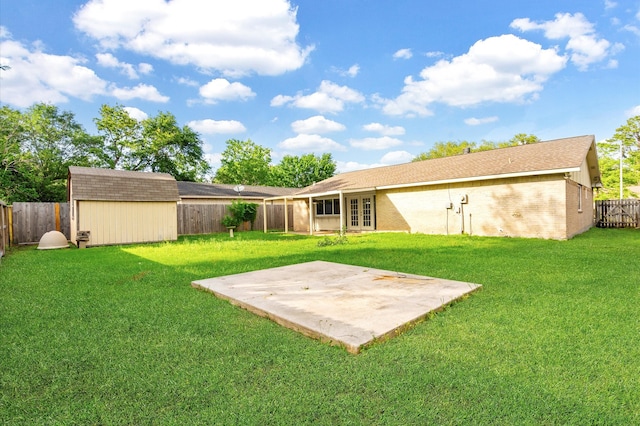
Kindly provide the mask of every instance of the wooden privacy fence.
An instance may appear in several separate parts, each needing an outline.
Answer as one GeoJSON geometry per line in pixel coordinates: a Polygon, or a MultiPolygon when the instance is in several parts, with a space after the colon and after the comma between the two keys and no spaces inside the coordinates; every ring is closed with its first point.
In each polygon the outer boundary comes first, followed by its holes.
{"type": "Polygon", "coordinates": [[[640,199],[625,199],[621,200],[596,200],[596,226],[604,228],[622,228],[633,227],[640,228],[640,199]]]}
{"type": "MultiPolygon", "coordinates": [[[[14,203],[11,208],[0,202],[0,240],[0,257],[11,242],[15,244],[37,243],[45,232],[55,230],[61,231],[69,240],[70,236],[69,203],[14,203]],[[10,227],[12,227],[13,240],[10,240],[10,227]]],[[[179,235],[223,232],[227,230],[222,224],[222,219],[227,213],[227,205],[221,204],[177,204],[177,231],[179,235]]],[[[284,230],[285,226],[284,213],[284,205],[267,205],[268,230],[284,230]]],[[[263,229],[264,217],[263,206],[259,203],[254,229],[263,229]]],[[[289,223],[291,228],[293,223],[293,206],[289,204],[288,209],[289,223]]]]}
{"type": "Polygon", "coordinates": [[[70,234],[69,203],[29,203],[17,202],[12,204],[13,239],[13,243],[17,244],[28,243],[37,243],[43,235],[47,232],[55,230],[63,233],[69,239],[70,234]]]}
{"type": "Polygon", "coordinates": [[[4,202],[0,201],[0,257],[4,256],[6,250],[9,246],[10,242],[10,223],[9,221],[10,209],[4,202]]]}
{"type": "MultiPolygon", "coordinates": [[[[228,214],[227,205],[221,204],[178,204],[177,214],[178,222],[178,235],[199,234],[205,234],[219,232],[224,232],[228,229],[222,224],[223,217],[228,214]]],[[[269,230],[284,230],[285,226],[284,211],[284,205],[269,204],[267,207],[267,226],[269,230]]],[[[263,208],[263,204],[258,204],[257,216],[254,225],[254,229],[263,230],[264,217],[263,208]]],[[[292,229],[293,219],[293,206],[288,204],[288,211],[289,225],[292,229]]]]}

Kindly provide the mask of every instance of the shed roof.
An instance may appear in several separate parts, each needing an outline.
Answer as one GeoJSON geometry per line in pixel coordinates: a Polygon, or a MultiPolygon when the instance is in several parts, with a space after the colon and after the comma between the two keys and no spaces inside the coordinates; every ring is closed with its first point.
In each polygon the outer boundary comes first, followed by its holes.
{"type": "Polygon", "coordinates": [[[533,144],[510,147],[383,167],[374,168],[339,174],[297,192],[295,196],[308,196],[339,191],[351,191],[422,185],[501,178],[519,176],[578,171],[588,155],[595,167],[590,170],[592,180],[599,175],[595,150],[595,139],[593,135],[588,135],[541,142],[533,144]]]}
{"type": "Polygon", "coordinates": [[[180,198],[263,198],[292,195],[300,189],[298,188],[286,188],[266,186],[258,186],[244,185],[241,192],[236,191],[236,185],[224,184],[215,184],[191,182],[177,182],[180,198]]]}
{"type": "Polygon", "coordinates": [[[107,169],[72,166],[69,169],[69,185],[72,186],[73,198],[77,200],[118,201],[179,201],[178,191],[175,179],[170,174],[107,169]]]}

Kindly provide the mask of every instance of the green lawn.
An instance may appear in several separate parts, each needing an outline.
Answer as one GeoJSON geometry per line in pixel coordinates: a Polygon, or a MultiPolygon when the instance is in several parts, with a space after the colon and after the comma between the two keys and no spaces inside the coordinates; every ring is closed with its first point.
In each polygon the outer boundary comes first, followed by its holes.
{"type": "Polygon", "coordinates": [[[410,424],[640,424],[640,231],[594,229],[569,241],[392,234],[349,236],[347,244],[319,247],[317,237],[241,232],[232,240],[225,234],[181,238],[178,242],[132,246],[40,251],[33,247],[12,249],[0,265],[0,424],[410,424]],[[394,339],[373,345],[357,356],[299,334],[190,287],[192,280],[313,260],[324,260],[479,283],[483,289],[394,339]]]}

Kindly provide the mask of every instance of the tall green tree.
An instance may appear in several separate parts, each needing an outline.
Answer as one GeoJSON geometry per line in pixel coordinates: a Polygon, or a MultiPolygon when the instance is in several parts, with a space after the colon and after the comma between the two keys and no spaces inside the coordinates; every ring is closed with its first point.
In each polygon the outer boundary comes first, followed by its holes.
{"type": "Polygon", "coordinates": [[[142,123],[144,145],[150,148],[147,153],[149,158],[148,166],[151,171],[169,173],[180,181],[201,181],[210,170],[210,166],[205,159],[201,141],[199,135],[188,126],[179,127],[174,116],[166,112],[160,112],[157,116],[146,119],[142,123]]]}
{"type": "Polygon", "coordinates": [[[66,182],[68,166],[73,164],[87,165],[89,160],[86,153],[92,139],[76,121],[72,112],[62,111],[52,105],[38,103],[22,112],[5,107],[2,108],[0,117],[1,139],[0,144],[2,171],[1,179],[3,195],[8,201],[66,201],[66,182]]]}
{"type": "Polygon", "coordinates": [[[271,149],[258,145],[250,140],[244,141],[231,139],[226,142],[226,147],[221,156],[221,165],[216,172],[213,182],[227,184],[266,185],[270,184],[270,177],[271,149]]]}
{"type": "Polygon", "coordinates": [[[597,144],[601,176],[604,188],[598,194],[597,199],[614,199],[620,197],[620,155],[622,155],[622,173],[623,197],[636,197],[640,195],[631,191],[629,187],[640,185],[640,116],[635,116],[628,119],[626,123],[617,128],[612,137],[597,144]]]}
{"type": "Polygon", "coordinates": [[[271,185],[276,186],[294,188],[301,188],[334,176],[336,169],[336,164],[330,153],[326,153],[319,157],[312,153],[299,156],[292,156],[288,155],[284,156],[279,164],[271,168],[271,185]]]}
{"type": "Polygon", "coordinates": [[[102,143],[101,147],[93,152],[99,165],[106,168],[131,170],[135,171],[142,170],[147,166],[146,161],[147,153],[143,145],[142,124],[128,113],[122,105],[110,106],[105,104],[101,106],[99,113],[100,117],[94,119],[102,143]]]}
{"type": "Polygon", "coordinates": [[[20,111],[15,110],[3,105],[0,109],[0,200],[10,203],[20,201],[33,201],[39,199],[34,184],[36,171],[30,157],[22,148],[24,140],[24,135],[22,115],[20,111]]]}
{"type": "Polygon", "coordinates": [[[23,149],[29,154],[36,170],[35,183],[39,201],[66,201],[66,182],[69,165],[88,165],[87,147],[91,144],[91,139],[80,124],[76,123],[74,113],[67,111],[60,111],[56,106],[40,103],[28,108],[23,117],[24,142],[23,149]]]}
{"type": "Polygon", "coordinates": [[[159,112],[157,116],[138,121],[134,118],[120,105],[113,106],[103,105],[100,110],[100,117],[95,120],[101,139],[101,146],[93,151],[96,162],[103,167],[126,170],[163,172],[171,174],[178,180],[198,181],[203,180],[210,167],[204,158],[201,139],[197,133],[187,126],[179,127],[174,115],[168,112],[159,112]]]}

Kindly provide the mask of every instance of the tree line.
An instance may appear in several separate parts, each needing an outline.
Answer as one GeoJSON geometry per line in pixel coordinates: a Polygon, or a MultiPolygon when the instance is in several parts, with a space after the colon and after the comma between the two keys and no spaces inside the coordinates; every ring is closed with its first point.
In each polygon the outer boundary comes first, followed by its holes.
{"type": "MultiPolygon", "coordinates": [[[[6,202],[66,202],[66,183],[69,166],[80,166],[169,173],[180,181],[195,181],[202,182],[210,180],[211,168],[205,158],[200,135],[188,126],[179,126],[174,115],[168,112],[160,112],[155,116],[140,120],[131,117],[124,107],[104,105],[100,108],[99,117],[94,119],[98,133],[92,136],[77,122],[73,113],[59,110],[55,105],[37,103],[23,111],[4,106],[0,107],[0,199],[6,202]]],[[[229,140],[222,156],[222,165],[215,174],[213,181],[219,183],[302,187],[335,175],[336,165],[330,154],[294,156],[285,156],[279,165],[271,165],[271,151],[250,141],[229,140]]]]}
{"type": "MultiPolygon", "coordinates": [[[[155,116],[140,120],[131,117],[122,105],[103,105],[95,121],[98,135],[89,135],[75,119],[73,113],[59,110],[56,106],[38,103],[23,111],[4,106],[0,107],[0,200],[10,203],[19,201],[66,202],[66,182],[69,165],[168,173],[180,181],[212,181],[216,183],[272,186],[302,188],[336,175],[336,163],[329,152],[321,155],[284,156],[278,164],[272,165],[271,149],[259,145],[250,140],[229,139],[221,157],[221,164],[211,179],[211,168],[205,158],[200,136],[188,126],[179,126],[174,115],[168,112],[160,112],[155,116]]],[[[629,188],[640,183],[640,116],[634,116],[618,128],[612,137],[597,144],[603,188],[596,196],[601,199],[618,197],[620,167],[622,163],[625,197],[640,196],[629,188]]],[[[535,135],[521,133],[504,142],[483,141],[479,143],[466,141],[436,142],[431,149],[416,156],[413,161],[417,161],[460,154],[466,150],[479,151],[540,142],[535,135]]]]}

